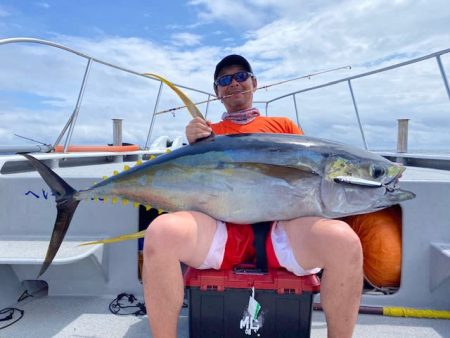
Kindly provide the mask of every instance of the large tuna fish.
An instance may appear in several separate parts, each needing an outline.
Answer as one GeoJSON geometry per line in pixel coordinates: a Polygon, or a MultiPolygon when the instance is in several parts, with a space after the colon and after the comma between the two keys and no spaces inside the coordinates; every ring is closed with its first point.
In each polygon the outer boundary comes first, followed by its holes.
{"type": "Polygon", "coordinates": [[[245,224],[271,220],[285,220],[305,216],[320,216],[331,218],[374,211],[413,198],[415,194],[398,189],[398,180],[405,168],[372,153],[345,145],[306,136],[279,134],[241,134],[215,137],[179,149],[98,183],[86,190],[76,191],[41,162],[29,155],[25,155],[39,172],[55,194],[58,212],[48,251],[40,275],[44,273],[56,254],[67,230],[74,212],[80,200],[95,197],[116,197],[123,198],[168,211],[187,210],[201,211],[217,219],[245,224]]]}

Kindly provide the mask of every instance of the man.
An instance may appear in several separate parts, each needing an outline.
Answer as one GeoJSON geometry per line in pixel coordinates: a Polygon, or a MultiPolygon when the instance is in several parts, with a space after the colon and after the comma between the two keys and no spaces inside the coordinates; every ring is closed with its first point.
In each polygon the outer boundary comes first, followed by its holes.
{"type": "MultiPolygon", "coordinates": [[[[144,250],[144,264],[143,277],[145,298],[151,330],[153,337],[176,337],[178,316],[183,302],[184,290],[180,261],[195,268],[231,268],[255,253],[252,246],[253,236],[251,225],[226,224],[200,212],[183,211],[162,215],[153,221],[146,232],[144,250]]],[[[292,220],[273,222],[267,242],[268,265],[274,267],[281,266],[298,275],[311,274],[323,269],[321,284],[321,301],[326,317],[328,329],[328,337],[351,337],[357,317],[362,286],[363,275],[362,268],[363,263],[361,245],[359,239],[346,223],[317,217],[304,217],[292,220]]],[[[214,124],[195,117],[186,128],[186,135],[190,144],[211,134],[226,134],[256,132],[287,133],[302,134],[301,130],[287,118],[271,118],[259,116],[258,110],[253,107],[253,94],[257,87],[257,81],[247,60],[240,55],[229,55],[218,63],[214,75],[214,88],[217,95],[222,101],[226,109],[221,122],[214,124]]]]}

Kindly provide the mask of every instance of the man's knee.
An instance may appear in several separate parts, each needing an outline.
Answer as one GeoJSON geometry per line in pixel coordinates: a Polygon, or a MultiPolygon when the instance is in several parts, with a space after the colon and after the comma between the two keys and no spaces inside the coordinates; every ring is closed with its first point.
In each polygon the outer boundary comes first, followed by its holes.
{"type": "Polygon", "coordinates": [[[163,214],[156,218],[148,227],[145,234],[144,243],[144,256],[152,255],[156,252],[161,252],[161,251],[169,248],[173,248],[176,243],[182,242],[183,231],[181,231],[180,227],[180,223],[177,216],[173,214],[163,214]]]}
{"type": "Polygon", "coordinates": [[[337,260],[343,263],[354,265],[362,266],[363,260],[362,246],[359,238],[347,223],[337,220],[329,220],[329,249],[330,247],[329,256],[330,260],[337,260]]]}

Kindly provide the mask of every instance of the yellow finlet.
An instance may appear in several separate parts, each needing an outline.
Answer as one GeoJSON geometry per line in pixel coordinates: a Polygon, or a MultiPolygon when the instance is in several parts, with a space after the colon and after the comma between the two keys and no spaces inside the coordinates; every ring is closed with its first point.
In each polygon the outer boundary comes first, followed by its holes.
{"type": "Polygon", "coordinates": [[[141,203],[135,202],[134,201],[133,206],[134,208],[138,208],[140,204],[141,203]]]}
{"type": "Polygon", "coordinates": [[[124,165],[124,166],[123,170],[126,171],[130,169],[131,168],[127,165],[124,165]]]}
{"type": "Polygon", "coordinates": [[[116,170],[114,170],[113,173],[114,176],[119,174],[120,173],[116,170]]]}
{"type": "Polygon", "coordinates": [[[122,205],[126,206],[127,205],[129,204],[129,200],[124,198],[122,200],[122,205]]]}
{"type": "Polygon", "coordinates": [[[109,178],[108,176],[102,176],[102,180],[105,180],[109,178]]]}
{"type": "Polygon", "coordinates": [[[169,153],[172,151],[170,149],[165,149],[167,150],[164,152],[169,153]]]}
{"type": "Polygon", "coordinates": [[[108,202],[109,198],[108,197],[104,197],[103,199],[103,203],[106,204],[108,202]]]}
{"type": "Polygon", "coordinates": [[[145,205],[146,212],[147,211],[149,211],[152,207],[148,205],[145,205]]]}
{"type": "Polygon", "coordinates": [[[99,202],[99,198],[98,197],[94,197],[93,201],[95,202],[93,203],[98,203],[99,202]]]}
{"type": "Polygon", "coordinates": [[[137,159],[136,166],[137,166],[142,164],[143,162],[140,158],[138,161],[137,159]]]}
{"type": "Polygon", "coordinates": [[[112,197],[112,204],[116,204],[118,202],[118,198],[116,197],[112,197]]]}
{"type": "Polygon", "coordinates": [[[156,156],[154,155],[150,155],[149,160],[152,160],[156,158],[156,156]]]}

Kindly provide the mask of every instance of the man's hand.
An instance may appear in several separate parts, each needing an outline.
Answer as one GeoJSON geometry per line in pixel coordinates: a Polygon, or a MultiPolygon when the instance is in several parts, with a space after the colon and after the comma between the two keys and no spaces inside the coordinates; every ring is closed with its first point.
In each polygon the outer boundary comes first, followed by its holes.
{"type": "Polygon", "coordinates": [[[196,117],[190,121],[185,130],[187,139],[189,143],[190,144],[195,143],[197,139],[203,138],[209,136],[212,132],[212,130],[210,126],[209,126],[211,122],[210,121],[206,121],[199,117],[196,117]]]}

